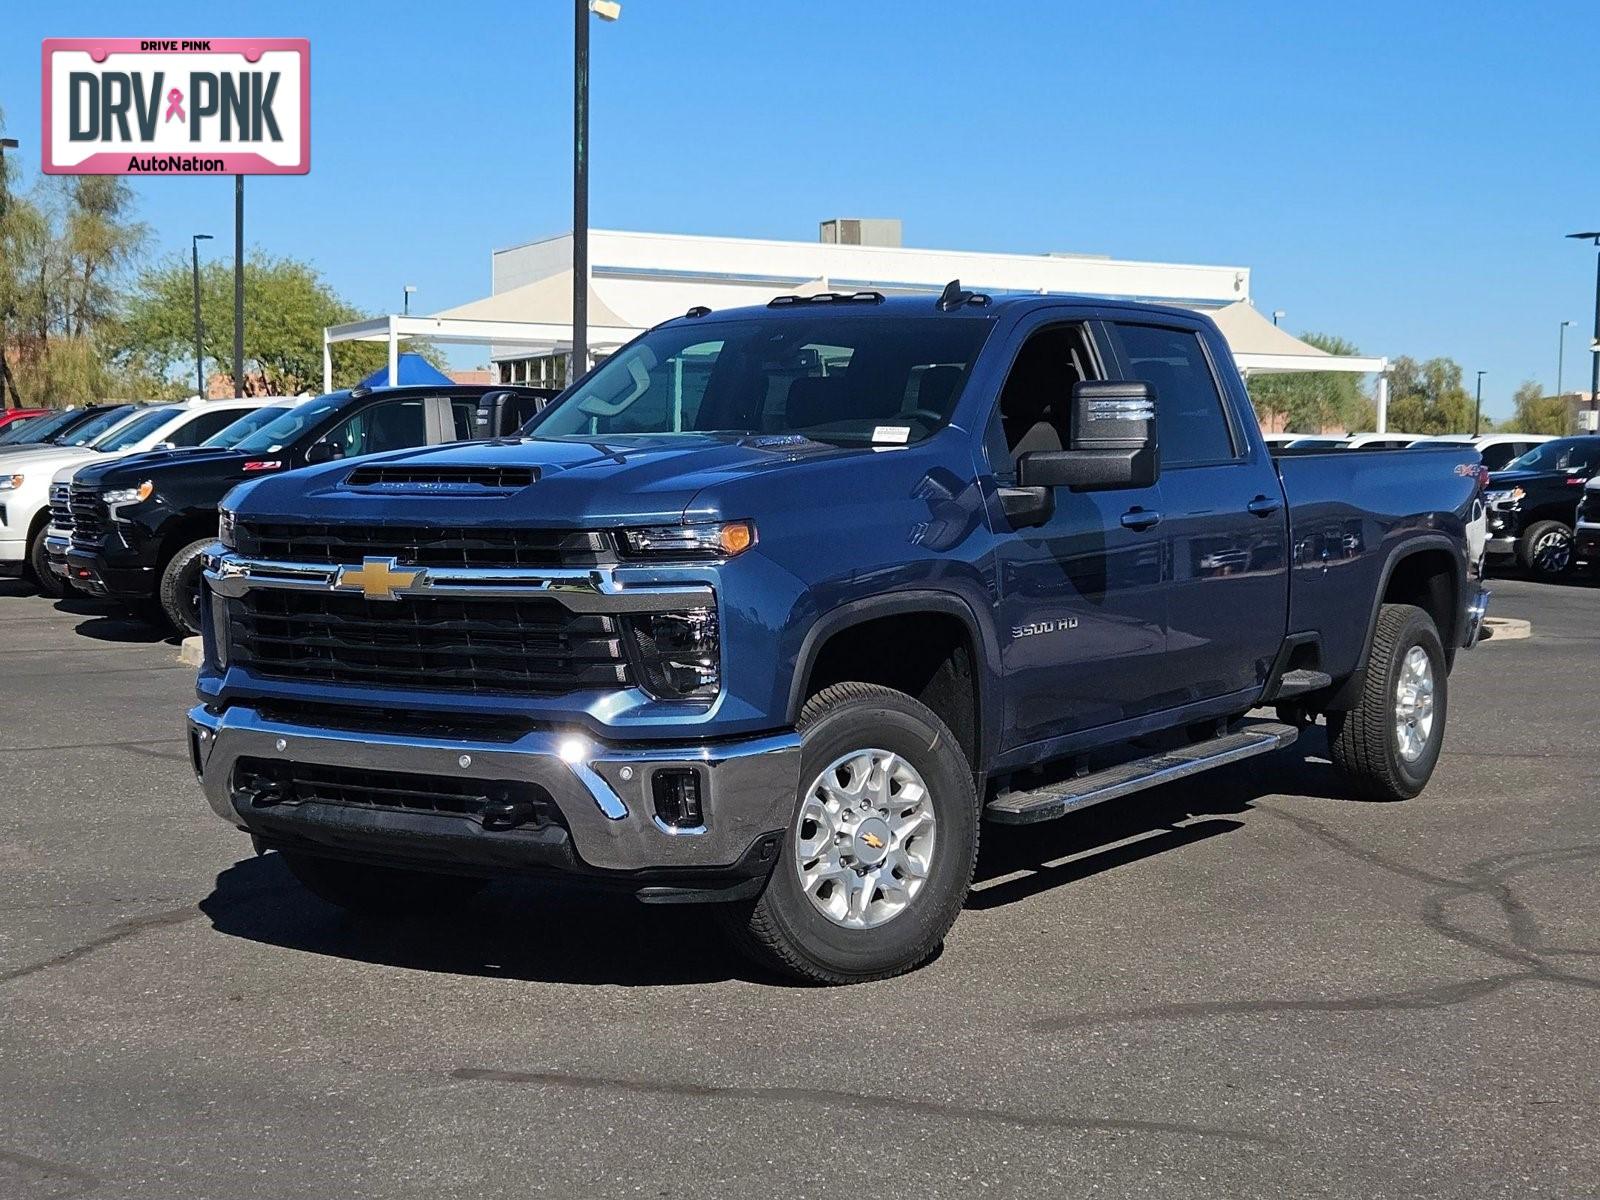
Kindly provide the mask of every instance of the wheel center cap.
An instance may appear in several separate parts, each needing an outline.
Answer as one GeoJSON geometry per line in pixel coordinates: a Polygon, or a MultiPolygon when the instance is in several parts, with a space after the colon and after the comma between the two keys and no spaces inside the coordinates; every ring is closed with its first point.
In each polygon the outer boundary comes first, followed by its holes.
{"type": "Polygon", "coordinates": [[[871,817],[858,824],[853,839],[853,854],[859,862],[871,866],[881,862],[887,853],[890,839],[890,832],[886,822],[877,817],[871,817]]]}

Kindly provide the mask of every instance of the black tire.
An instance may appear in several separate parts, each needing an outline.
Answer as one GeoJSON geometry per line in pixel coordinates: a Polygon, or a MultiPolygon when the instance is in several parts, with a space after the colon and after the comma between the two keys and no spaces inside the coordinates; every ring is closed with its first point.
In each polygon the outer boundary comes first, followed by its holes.
{"type": "Polygon", "coordinates": [[[1448,707],[1448,681],[1444,649],[1432,618],[1419,607],[1386,603],[1381,609],[1369,656],[1361,697],[1350,711],[1328,713],[1328,739],[1332,761],[1362,798],[1377,800],[1407,800],[1421,792],[1432,775],[1443,743],[1448,707]],[[1432,728],[1418,756],[1409,762],[1401,751],[1396,709],[1398,683],[1408,653],[1419,646],[1430,660],[1433,684],[1432,728]]]}
{"type": "Polygon", "coordinates": [[[161,612],[167,621],[180,635],[191,636],[200,633],[199,599],[203,552],[217,541],[214,536],[190,543],[175,553],[162,568],[157,596],[161,612]]]}
{"type": "Polygon", "coordinates": [[[1525,531],[1516,544],[1516,554],[1519,565],[1530,574],[1539,579],[1554,580],[1564,576],[1571,570],[1574,548],[1572,529],[1557,520],[1537,521],[1525,531]]]}
{"type": "Polygon", "coordinates": [[[844,984],[885,978],[914,969],[935,953],[960,912],[969,889],[977,857],[980,815],[971,767],[948,728],[933,711],[905,694],[878,685],[850,682],[833,685],[809,699],[798,722],[802,740],[800,792],[781,856],[761,895],[751,903],[719,905],[717,911],[741,949],[760,964],[808,983],[844,984]],[[880,748],[904,758],[924,779],[937,830],[924,884],[903,910],[877,926],[855,930],[833,923],[814,906],[802,888],[791,848],[805,792],[829,765],[854,750],[880,748]]]}
{"type": "Polygon", "coordinates": [[[365,916],[399,919],[425,913],[437,907],[466,901],[487,885],[485,879],[356,863],[295,852],[280,851],[285,864],[300,883],[320,899],[342,909],[365,916]]]}
{"type": "Polygon", "coordinates": [[[68,593],[69,587],[65,580],[51,571],[45,545],[48,523],[41,523],[31,534],[28,545],[27,562],[29,580],[42,595],[52,599],[61,599],[68,593]]]}

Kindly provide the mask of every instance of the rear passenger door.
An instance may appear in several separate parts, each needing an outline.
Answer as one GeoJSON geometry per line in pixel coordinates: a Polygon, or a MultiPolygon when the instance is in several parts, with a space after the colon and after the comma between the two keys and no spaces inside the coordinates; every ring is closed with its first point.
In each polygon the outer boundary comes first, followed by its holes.
{"type": "Polygon", "coordinates": [[[197,446],[247,414],[250,410],[234,406],[221,409],[201,412],[170,432],[164,441],[175,448],[188,448],[197,446]]]}
{"type": "Polygon", "coordinates": [[[1228,362],[1221,346],[1212,347],[1202,326],[1177,318],[1159,323],[1123,319],[1110,324],[1111,340],[1121,378],[1148,382],[1154,387],[1160,447],[1162,518],[1170,559],[1166,669],[1169,699],[1181,704],[1238,696],[1241,704],[1264,680],[1282,642],[1287,620],[1286,517],[1280,484],[1268,452],[1253,443],[1241,422],[1239,405],[1248,403],[1240,379],[1224,380],[1217,365],[1228,362]],[[1224,402],[1225,389],[1233,389],[1233,403],[1224,402]]]}

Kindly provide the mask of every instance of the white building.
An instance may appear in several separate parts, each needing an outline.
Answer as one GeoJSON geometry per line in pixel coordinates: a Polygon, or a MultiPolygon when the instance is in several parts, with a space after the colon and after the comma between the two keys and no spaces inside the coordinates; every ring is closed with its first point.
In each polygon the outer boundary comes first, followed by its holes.
{"type": "MultiPolygon", "coordinates": [[[[1331,356],[1277,328],[1251,305],[1250,272],[1246,267],[1144,262],[1075,254],[1008,254],[901,247],[898,221],[836,221],[823,224],[821,241],[809,242],[592,230],[589,237],[588,340],[592,355],[603,356],[651,326],[698,306],[719,309],[764,304],[778,294],[874,290],[890,295],[938,294],[952,278],[971,290],[998,293],[1074,294],[1166,302],[1205,311],[1216,320],[1246,374],[1265,371],[1379,372],[1379,429],[1383,428],[1386,359],[1331,356]]],[[[568,378],[572,313],[572,236],[567,233],[492,252],[490,295],[427,317],[383,317],[326,330],[325,341],[388,340],[392,364],[402,338],[488,343],[501,381],[561,384],[568,378]]]]}

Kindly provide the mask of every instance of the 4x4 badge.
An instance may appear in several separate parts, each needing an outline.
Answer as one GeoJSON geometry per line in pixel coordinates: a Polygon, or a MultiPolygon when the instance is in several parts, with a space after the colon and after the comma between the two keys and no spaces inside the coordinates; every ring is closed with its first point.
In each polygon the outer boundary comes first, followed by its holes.
{"type": "Polygon", "coordinates": [[[336,590],[359,591],[369,600],[397,600],[396,591],[428,586],[427,572],[425,568],[399,568],[396,558],[370,558],[364,558],[360,568],[341,566],[333,585],[336,590]]]}

